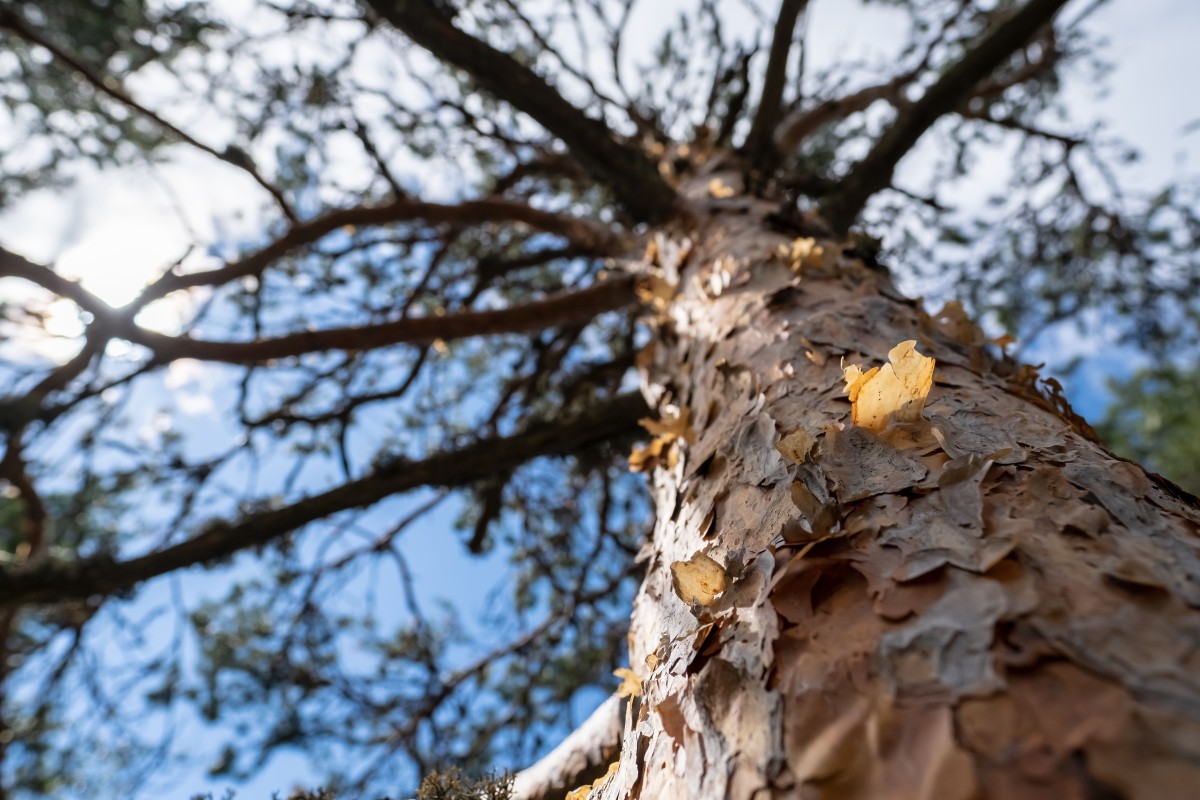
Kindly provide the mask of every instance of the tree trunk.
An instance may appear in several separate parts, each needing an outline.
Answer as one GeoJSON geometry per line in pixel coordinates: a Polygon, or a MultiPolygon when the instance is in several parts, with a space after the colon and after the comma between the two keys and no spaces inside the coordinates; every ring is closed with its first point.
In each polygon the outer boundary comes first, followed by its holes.
{"type": "Polygon", "coordinates": [[[1200,509],[1195,498],[1107,452],[1055,391],[1036,388],[1033,371],[987,353],[982,334],[953,307],[934,319],[897,293],[870,257],[822,237],[818,221],[778,219],[775,204],[728,194],[725,181],[687,190],[694,223],[658,237],[647,253],[648,295],[661,308],[656,343],[643,357],[644,391],[660,413],[653,444],[630,460],[650,473],[658,516],[629,637],[632,669],[642,683],[625,728],[619,765],[592,796],[666,798],[1147,798],[1200,797],[1200,509]],[[841,363],[877,366],[905,339],[937,360],[931,392],[921,417],[876,431],[852,424],[841,363]]]}

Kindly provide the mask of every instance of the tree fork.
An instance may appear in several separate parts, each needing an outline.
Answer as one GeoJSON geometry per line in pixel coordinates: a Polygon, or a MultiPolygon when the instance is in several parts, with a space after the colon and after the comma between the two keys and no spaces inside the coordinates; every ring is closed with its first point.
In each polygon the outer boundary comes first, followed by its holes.
{"type": "Polygon", "coordinates": [[[704,227],[673,232],[694,239],[670,304],[659,318],[664,331],[643,374],[645,392],[664,420],[691,420],[663,448],[650,475],[658,513],[648,570],[631,618],[630,665],[642,682],[634,722],[626,731],[619,766],[592,797],[1004,798],[1178,797],[1200,794],[1200,511],[1196,501],[1109,452],[1031,388],[1031,371],[991,355],[982,332],[953,307],[931,318],[839,241],[787,240],[764,224],[775,204],[737,197],[701,200],[704,227]],[[920,420],[873,433],[851,424],[840,361],[879,366],[896,343],[910,339],[937,361],[933,389],[920,420]],[[812,445],[791,461],[775,448],[781,437],[804,430],[812,445]],[[694,572],[705,572],[713,597],[687,582],[694,572]]]}
{"type": "Polygon", "coordinates": [[[641,152],[618,141],[603,121],[591,118],[569,102],[542,78],[507,54],[457,28],[447,4],[434,0],[370,0],[369,4],[377,14],[442,61],[463,70],[484,90],[528,115],[565,143],[573,156],[594,179],[610,188],[620,204],[639,221],[662,222],[674,212],[675,193],[662,179],[653,163],[641,152]]]}

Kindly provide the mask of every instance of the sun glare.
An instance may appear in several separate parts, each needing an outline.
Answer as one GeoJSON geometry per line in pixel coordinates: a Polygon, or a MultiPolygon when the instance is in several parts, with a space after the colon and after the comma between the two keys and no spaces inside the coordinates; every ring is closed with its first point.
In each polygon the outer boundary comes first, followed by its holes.
{"type": "MultiPolygon", "coordinates": [[[[260,218],[259,198],[235,172],[229,181],[214,181],[212,165],[207,159],[183,152],[173,163],[158,166],[157,179],[140,170],[114,170],[83,175],[65,192],[37,192],[0,217],[0,233],[7,246],[38,262],[49,264],[61,275],[79,281],[85,289],[116,309],[135,300],[144,287],[182,259],[179,267],[185,271],[212,269],[220,263],[195,243],[245,237],[260,218]]],[[[67,300],[52,300],[42,307],[41,331],[22,336],[19,348],[58,363],[76,353],[85,326],[79,309],[67,300]]],[[[168,335],[178,334],[192,314],[199,297],[175,294],[147,305],[137,316],[138,325],[168,335]]],[[[118,357],[129,351],[128,344],[113,342],[108,354],[118,357]]]]}
{"type": "MultiPolygon", "coordinates": [[[[182,254],[180,227],[153,215],[120,213],[120,209],[114,209],[114,213],[99,224],[91,225],[67,247],[62,250],[55,264],[60,274],[79,281],[85,289],[113,307],[119,308],[136,299],[143,288],[182,254]]],[[[167,334],[177,334],[186,322],[193,304],[187,297],[173,296],[152,303],[138,314],[137,321],[142,327],[167,334]]],[[[72,303],[56,302],[48,310],[47,328],[54,327],[56,333],[74,327],[78,336],[82,332],[78,310],[72,303]]]]}
{"type": "Polygon", "coordinates": [[[127,176],[125,181],[112,180],[113,176],[98,176],[77,188],[83,198],[75,225],[62,242],[56,258],[56,269],[62,274],[79,280],[86,289],[114,307],[122,306],[135,299],[143,287],[186,253],[191,234],[154,183],[140,176],[127,176]]]}

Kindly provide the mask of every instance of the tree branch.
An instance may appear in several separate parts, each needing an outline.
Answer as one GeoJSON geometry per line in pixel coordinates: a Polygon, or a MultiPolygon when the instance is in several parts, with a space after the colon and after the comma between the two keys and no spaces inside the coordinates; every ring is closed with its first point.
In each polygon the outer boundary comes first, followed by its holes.
{"type": "Polygon", "coordinates": [[[825,126],[865,110],[878,100],[886,100],[897,106],[901,90],[914,76],[907,73],[885,83],[866,87],[850,94],[824,101],[814,106],[798,110],[790,115],[778,126],[774,135],[775,145],[780,153],[787,155],[795,152],[808,137],[825,126]]]}
{"type": "Polygon", "coordinates": [[[904,109],[867,155],[853,167],[842,183],[842,189],[821,207],[828,222],[837,231],[847,231],[872,196],[890,184],[896,165],[912,148],[923,134],[941,117],[956,110],[971,90],[1031,39],[1069,0],[1031,0],[977,43],[914,103],[904,109]]]}
{"type": "Polygon", "coordinates": [[[568,245],[563,247],[538,250],[523,253],[519,255],[508,257],[495,254],[485,255],[478,259],[476,269],[477,280],[485,285],[511,273],[537,266],[543,265],[556,260],[570,260],[594,256],[595,252],[573,245],[568,245]]]}
{"type": "Polygon", "coordinates": [[[46,561],[34,566],[0,568],[0,607],[34,603],[51,603],[125,591],[146,580],[195,565],[208,564],[250,548],[261,547],[294,530],[343,511],[368,507],[390,496],[422,486],[460,487],[502,471],[509,471],[536,457],[567,454],[636,430],[636,421],[649,411],[642,396],[632,392],[596,406],[570,420],[534,425],[529,430],[507,437],[484,440],[457,450],[436,454],[415,463],[402,459],[380,464],[372,474],[277,509],[249,514],[234,522],[219,521],[209,524],[203,531],[182,542],[145,555],[118,561],[102,557],[70,562],[46,561]]]}
{"type": "Polygon", "coordinates": [[[0,429],[7,432],[9,439],[8,446],[12,447],[23,434],[24,426],[37,419],[48,421],[61,413],[62,407],[47,410],[42,404],[49,394],[63,389],[80,375],[95,360],[102,355],[109,340],[107,335],[89,331],[80,352],[68,361],[56,367],[43,377],[36,385],[23,395],[14,397],[0,398],[0,429]]]}
{"type": "Polygon", "coordinates": [[[930,42],[918,63],[884,83],[866,87],[848,95],[831,99],[810,108],[797,108],[775,129],[774,139],[780,153],[786,156],[794,153],[807,138],[821,128],[854,114],[865,110],[877,100],[885,100],[898,109],[904,104],[903,90],[917,78],[928,67],[937,46],[944,41],[946,33],[965,8],[965,3],[960,3],[958,10],[943,21],[941,33],[930,42]]]}
{"type": "Polygon", "coordinates": [[[407,318],[374,325],[299,332],[278,337],[239,342],[201,340],[170,336],[148,331],[128,322],[115,328],[115,335],[149,348],[159,360],[184,358],[242,364],[292,357],[307,353],[330,350],[365,351],[402,343],[427,343],[437,339],[447,340],[502,333],[517,333],[586,322],[600,313],[630,306],[636,301],[635,280],[631,275],[599,282],[585,289],[559,293],[543,299],[504,309],[465,312],[442,316],[407,318]]]}
{"type": "Polygon", "coordinates": [[[616,695],[612,695],[599,706],[590,717],[547,755],[531,766],[515,775],[512,800],[561,800],[571,791],[601,776],[619,752],[621,736],[621,707],[626,704],[616,695]]]}
{"type": "Polygon", "coordinates": [[[959,109],[957,113],[963,118],[988,123],[999,127],[1018,132],[1030,137],[1040,138],[1055,142],[1068,149],[1083,146],[1087,140],[1083,138],[1066,135],[1046,130],[1027,124],[1012,116],[998,117],[989,110],[973,110],[968,107],[959,109]]]}
{"type": "Polygon", "coordinates": [[[640,221],[659,222],[672,213],[676,199],[674,191],[662,180],[654,164],[640,152],[617,141],[604,122],[591,118],[564,98],[542,78],[508,54],[498,50],[455,27],[443,6],[429,0],[367,0],[375,12],[443,62],[465,70],[480,87],[528,115],[565,143],[573,155],[594,178],[610,188],[621,205],[640,221]]]}
{"type": "Polygon", "coordinates": [[[61,276],[48,266],[35,263],[16,253],[0,247],[0,278],[9,277],[16,277],[39,286],[59,296],[70,300],[97,319],[104,320],[114,320],[117,316],[116,310],[88,291],[78,282],[61,276]]]}
{"type": "Polygon", "coordinates": [[[731,92],[726,100],[724,112],[720,117],[714,143],[718,148],[729,148],[737,124],[741,117],[750,88],[750,68],[753,57],[757,54],[757,45],[738,52],[733,64],[716,77],[710,93],[708,117],[715,116],[715,107],[717,96],[736,80],[737,88],[731,92]]]}
{"type": "Polygon", "coordinates": [[[776,20],[771,47],[765,72],[762,92],[755,116],[744,146],[751,168],[760,173],[769,173],[778,155],[772,133],[776,126],[782,102],[789,54],[793,43],[797,21],[806,8],[808,0],[782,0],[780,10],[776,20]]]}
{"type": "Polygon", "coordinates": [[[585,219],[538,209],[523,203],[494,198],[464,201],[456,204],[439,204],[407,198],[398,198],[388,204],[334,210],[313,219],[292,226],[285,234],[266,246],[218,269],[184,274],[168,272],[146,288],[134,303],[140,306],[178,290],[200,286],[219,286],[242,277],[258,274],[273,262],[293,250],[316,241],[334,231],[349,226],[374,226],[400,222],[421,220],[431,224],[469,225],[490,222],[518,223],[559,236],[598,255],[619,249],[622,237],[610,227],[585,219]]]}

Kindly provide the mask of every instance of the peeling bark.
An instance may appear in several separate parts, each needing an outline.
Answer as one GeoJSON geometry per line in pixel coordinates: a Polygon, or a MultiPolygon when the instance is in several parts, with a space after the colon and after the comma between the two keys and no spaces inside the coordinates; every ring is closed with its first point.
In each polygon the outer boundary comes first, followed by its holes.
{"type": "Polygon", "coordinates": [[[603,775],[616,754],[621,738],[621,715],[626,702],[614,694],[596,709],[591,716],[552,751],[539,761],[515,775],[511,800],[560,800],[576,787],[593,781],[603,775]]]}
{"type": "Polygon", "coordinates": [[[1200,511],[1196,499],[1106,451],[1062,402],[1037,392],[1031,371],[989,354],[980,331],[953,309],[935,318],[896,293],[884,271],[869,265],[847,243],[820,239],[797,246],[765,222],[778,206],[746,198],[713,199],[696,187],[686,192],[696,224],[660,236],[642,266],[660,280],[657,344],[641,359],[645,394],[663,418],[689,424],[637,460],[649,472],[658,513],[629,637],[631,664],[643,688],[624,737],[620,766],[593,798],[1154,798],[1200,796],[1200,511]],[[880,365],[893,345],[909,339],[937,361],[932,392],[921,418],[874,433],[852,426],[839,362],[880,365]],[[725,568],[728,587],[708,604],[682,601],[672,568],[701,554],[725,568]]]}

